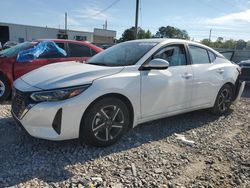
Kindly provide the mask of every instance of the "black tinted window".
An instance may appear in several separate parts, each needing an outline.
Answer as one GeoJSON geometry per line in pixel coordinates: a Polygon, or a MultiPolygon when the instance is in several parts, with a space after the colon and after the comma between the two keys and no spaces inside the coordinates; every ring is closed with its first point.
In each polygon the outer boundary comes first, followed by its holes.
{"type": "Polygon", "coordinates": [[[163,59],[169,62],[170,66],[175,66],[186,65],[187,63],[185,49],[183,45],[173,45],[165,48],[160,51],[153,57],[154,59],[158,58],[163,59]]]}
{"type": "Polygon", "coordinates": [[[93,56],[97,54],[97,52],[95,50],[91,49],[91,56],[93,56]]]}
{"type": "Polygon", "coordinates": [[[90,48],[83,45],[76,44],[72,43],[69,43],[69,53],[70,57],[91,57],[91,50],[90,48]]]}
{"type": "Polygon", "coordinates": [[[58,46],[59,47],[65,50],[65,46],[64,43],[62,43],[56,42],[56,43],[58,46]]]}
{"type": "Polygon", "coordinates": [[[207,50],[199,47],[193,46],[189,46],[191,56],[193,64],[206,64],[210,63],[210,62],[207,50]]]}

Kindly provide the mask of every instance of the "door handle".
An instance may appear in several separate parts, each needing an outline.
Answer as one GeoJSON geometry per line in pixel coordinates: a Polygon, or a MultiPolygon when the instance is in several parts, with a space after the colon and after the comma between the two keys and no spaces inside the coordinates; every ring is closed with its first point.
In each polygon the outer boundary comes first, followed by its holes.
{"type": "Polygon", "coordinates": [[[190,73],[184,73],[186,74],[182,75],[183,78],[188,79],[192,77],[193,75],[190,73]]]}
{"type": "Polygon", "coordinates": [[[216,71],[220,74],[224,73],[224,70],[223,69],[219,69],[216,71]]]}

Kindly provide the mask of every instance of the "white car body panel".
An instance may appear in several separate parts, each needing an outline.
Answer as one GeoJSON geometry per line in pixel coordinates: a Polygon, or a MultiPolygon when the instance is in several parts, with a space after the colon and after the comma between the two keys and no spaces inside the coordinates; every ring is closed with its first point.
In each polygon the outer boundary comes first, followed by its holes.
{"type": "Polygon", "coordinates": [[[118,73],[124,68],[122,67],[110,67],[98,66],[80,63],[72,62],[64,62],[59,65],[53,64],[47,65],[33,71],[21,77],[21,79],[30,85],[44,90],[59,88],[63,88],[72,86],[82,85],[86,83],[92,83],[96,79],[106,76],[118,73]]]}
{"type": "MultiPolygon", "coordinates": [[[[133,122],[133,127],[141,123],[186,112],[199,109],[208,108],[213,106],[217,95],[221,87],[226,83],[235,84],[238,76],[237,66],[222,58],[217,58],[213,63],[205,65],[191,65],[171,67],[165,70],[139,71],[140,66],[160,48],[166,45],[174,43],[181,44],[194,44],[203,47],[203,45],[187,41],[173,39],[171,40],[152,40],[161,42],[146,53],[134,66],[110,67],[91,65],[72,62],[57,63],[46,66],[33,71],[27,74],[15,81],[14,86],[17,89],[24,92],[31,91],[47,90],[88,84],[92,84],[89,88],[79,95],[75,97],[65,100],[56,102],[42,102],[35,105],[19,120],[29,134],[35,137],[53,140],[62,140],[78,138],[82,116],[91,103],[100,97],[107,94],[119,94],[127,98],[130,102],[133,108],[134,117],[133,122]],[[51,125],[57,112],[60,109],[62,109],[62,118],[61,133],[57,134],[51,125]],[[223,69],[223,73],[218,73],[219,69],[223,69]]],[[[207,47],[216,54],[217,52],[207,47]]]]}
{"type": "Polygon", "coordinates": [[[162,70],[142,71],[141,74],[141,91],[143,96],[141,99],[141,107],[142,119],[150,116],[155,116],[168,113],[168,112],[177,111],[181,109],[186,109],[190,106],[192,94],[192,84],[193,86],[192,70],[190,65],[186,66],[170,67],[166,70],[162,70]],[[192,77],[185,78],[188,73],[192,77]]]}

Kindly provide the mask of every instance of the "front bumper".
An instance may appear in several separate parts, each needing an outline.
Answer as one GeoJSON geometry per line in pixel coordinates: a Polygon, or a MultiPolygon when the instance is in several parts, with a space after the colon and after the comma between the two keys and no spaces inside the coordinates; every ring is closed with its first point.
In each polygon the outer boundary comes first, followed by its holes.
{"type": "Polygon", "coordinates": [[[81,121],[83,115],[86,108],[84,108],[84,104],[80,104],[77,100],[72,98],[72,99],[67,100],[59,102],[46,102],[37,104],[27,111],[21,118],[17,117],[15,113],[12,110],[13,117],[19,126],[20,124],[31,136],[44,139],[51,140],[65,140],[79,138],[79,133],[81,121]],[[58,121],[58,112],[62,113],[59,117],[60,118],[58,121]],[[55,121],[59,122],[59,124],[55,125],[55,121]]]}
{"type": "Polygon", "coordinates": [[[43,102],[35,104],[30,98],[31,91],[20,91],[20,87],[19,89],[14,89],[14,95],[12,101],[12,115],[18,125],[21,125],[31,136],[44,139],[51,140],[65,140],[79,138],[79,133],[81,121],[83,115],[86,109],[89,105],[93,99],[92,100],[93,95],[91,90],[87,90],[81,94],[75,97],[69,99],[56,102],[43,102]]]}

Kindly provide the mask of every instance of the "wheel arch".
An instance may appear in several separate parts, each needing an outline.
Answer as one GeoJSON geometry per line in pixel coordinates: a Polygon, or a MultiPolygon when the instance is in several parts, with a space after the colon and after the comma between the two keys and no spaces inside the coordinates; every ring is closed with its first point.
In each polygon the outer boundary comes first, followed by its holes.
{"type": "MultiPolygon", "coordinates": [[[[100,96],[90,103],[84,112],[82,116],[80,125],[79,134],[81,131],[82,127],[83,123],[82,123],[86,114],[86,113],[90,108],[90,107],[98,101],[104,98],[109,97],[113,97],[119,99],[123,102],[124,102],[127,107],[128,107],[130,118],[130,122],[128,130],[132,129],[133,128],[134,118],[134,109],[132,103],[129,99],[129,98],[122,94],[118,93],[107,93],[109,94],[105,94],[100,96]]],[[[80,134],[79,135],[80,137],[80,134]]]]}

